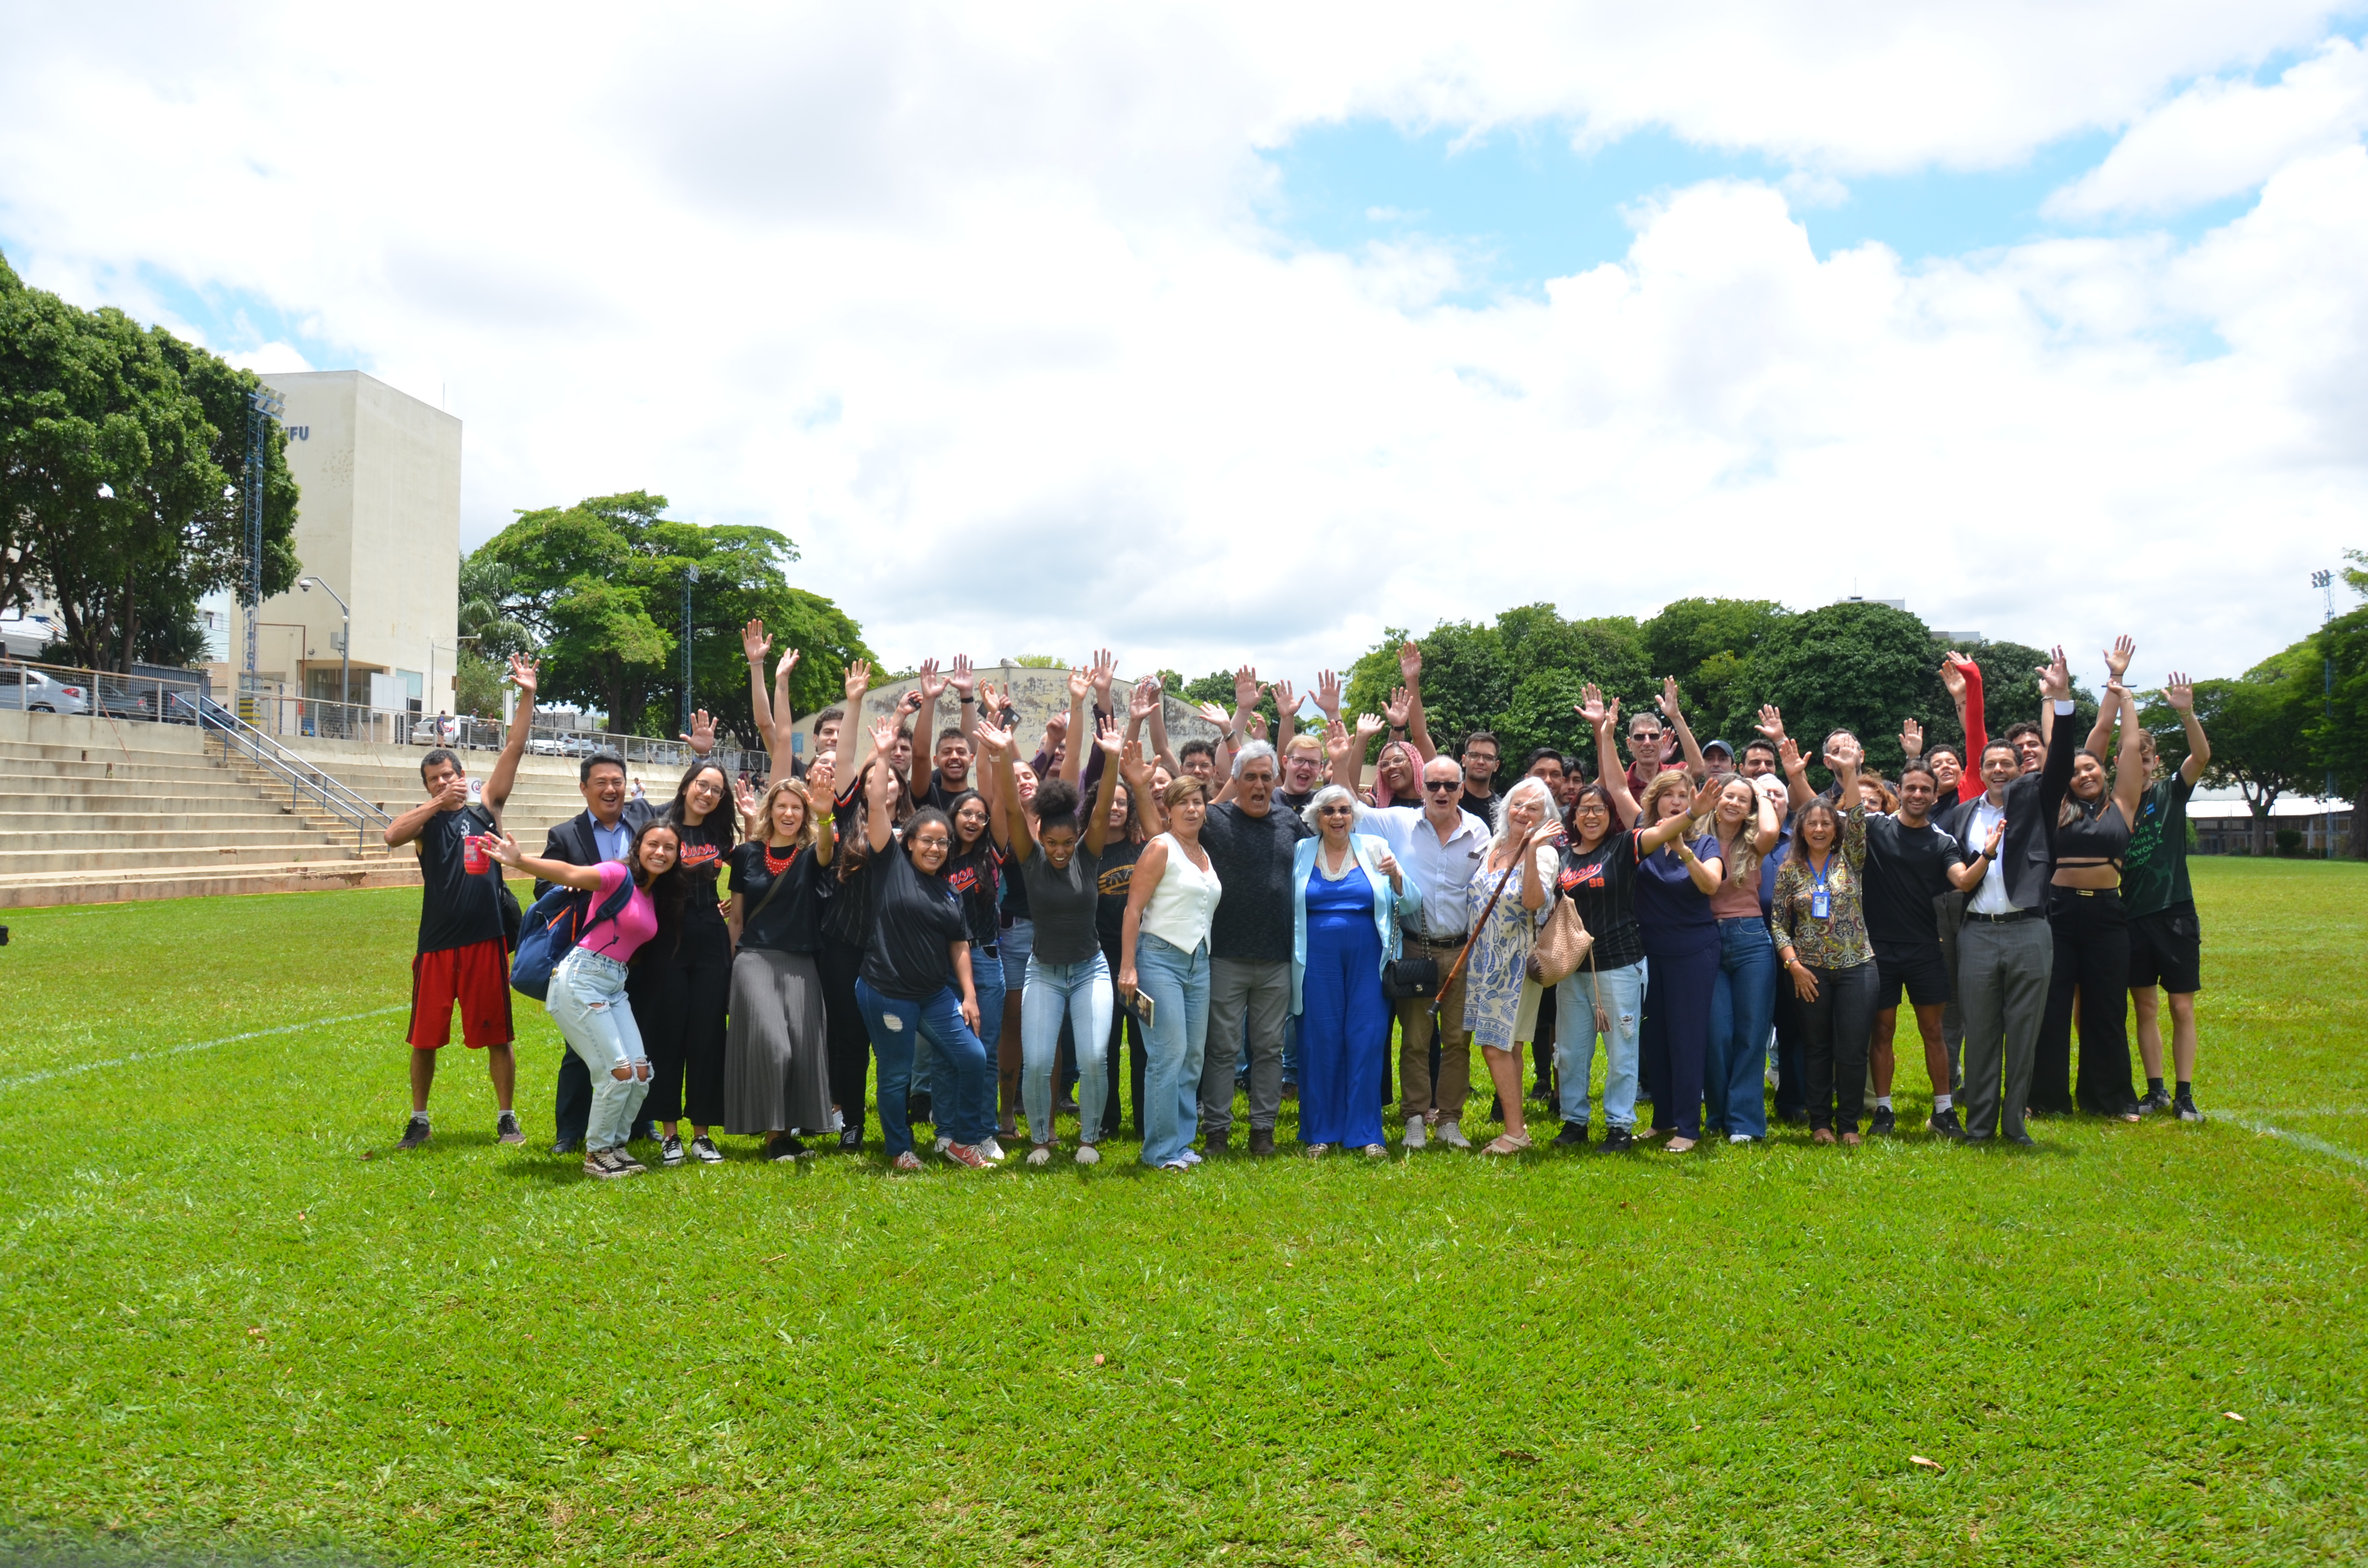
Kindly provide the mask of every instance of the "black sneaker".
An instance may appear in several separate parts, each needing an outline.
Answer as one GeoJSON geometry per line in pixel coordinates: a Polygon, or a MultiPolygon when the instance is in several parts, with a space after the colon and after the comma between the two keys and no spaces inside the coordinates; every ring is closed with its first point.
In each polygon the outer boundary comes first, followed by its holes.
{"type": "Polygon", "coordinates": [[[2021,1148],[2031,1148],[2035,1146],[2035,1140],[2027,1132],[2003,1133],[2003,1141],[2011,1145],[2021,1148]]]}
{"type": "Polygon", "coordinates": [[[2191,1091],[2181,1091],[2174,1099],[2172,1108],[2177,1119],[2182,1122],[2203,1122],[2205,1118],[2194,1102],[2191,1091]]]}
{"type": "Polygon", "coordinates": [[[1953,1141],[1962,1141],[1967,1136],[1958,1119],[1954,1108],[1934,1112],[1928,1123],[1928,1130],[1935,1135],[1953,1141]]]}
{"type": "Polygon", "coordinates": [[[908,1096],[906,1108],[908,1124],[927,1123],[934,1126],[933,1105],[930,1094],[925,1092],[908,1096]]]}
{"type": "Polygon", "coordinates": [[[1558,1134],[1553,1141],[1553,1147],[1584,1147],[1588,1142],[1588,1123],[1577,1121],[1565,1121],[1558,1134]]]}
{"type": "Polygon", "coordinates": [[[523,1145],[527,1140],[514,1112],[502,1111],[497,1119],[496,1136],[497,1143],[510,1145],[523,1145]]]}
{"type": "Polygon", "coordinates": [[[686,1155],[682,1142],[678,1135],[669,1135],[665,1138],[661,1149],[661,1160],[663,1165],[668,1167],[678,1166],[685,1163],[686,1155]]]}
{"type": "Polygon", "coordinates": [[[2169,1092],[2162,1088],[2157,1087],[2149,1090],[2136,1104],[2136,1111],[2143,1116],[2171,1109],[2174,1103],[2169,1092]]]}
{"type": "Polygon", "coordinates": [[[1629,1129],[1615,1126],[1608,1129],[1602,1142],[1602,1148],[1605,1153],[1623,1153],[1632,1149],[1634,1142],[1633,1134],[1629,1129]]]}
{"type": "Polygon", "coordinates": [[[555,1142],[550,1153],[555,1156],[564,1156],[578,1153],[583,1149],[583,1140],[579,1138],[571,1140],[564,1139],[555,1142]]]}
{"type": "Polygon", "coordinates": [[[720,1164],[724,1158],[709,1135],[700,1135],[693,1139],[689,1147],[689,1154],[702,1164],[720,1164]]]}
{"type": "Polygon", "coordinates": [[[839,1134],[837,1145],[842,1153],[860,1153],[863,1146],[863,1131],[860,1126],[850,1126],[843,1129],[839,1134]]]}
{"type": "Polygon", "coordinates": [[[429,1140],[431,1133],[429,1119],[424,1115],[414,1115],[408,1120],[396,1146],[401,1151],[416,1150],[429,1140]]]}
{"type": "Polygon", "coordinates": [[[1251,1155],[1262,1157],[1273,1155],[1276,1148],[1274,1134],[1271,1129],[1253,1129],[1249,1134],[1248,1148],[1251,1155]]]}
{"type": "Polygon", "coordinates": [[[1869,1135],[1895,1135],[1896,1131],[1895,1112],[1891,1108],[1877,1107],[1872,1114],[1868,1130],[1869,1135]]]}
{"type": "Polygon", "coordinates": [[[810,1153],[802,1141],[792,1134],[784,1133],[774,1138],[768,1149],[768,1157],[774,1162],[791,1162],[807,1156],[810,1153]]]}

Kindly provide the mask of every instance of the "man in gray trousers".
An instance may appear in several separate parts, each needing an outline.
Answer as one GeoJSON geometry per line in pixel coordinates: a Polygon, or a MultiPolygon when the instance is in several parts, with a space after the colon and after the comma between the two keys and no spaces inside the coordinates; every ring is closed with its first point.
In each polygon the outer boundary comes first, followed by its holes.
{"type": "Polygon", "coordinates": [[[1244,745],[1234,757],[1235,799],[1210,808],[1200,839],[1223,888],[1210,931],[1210,991],[1204,1064],[1200,1087],[1200,1128],[1211,1154],[1228,1150],[1235,1087],[1234,1067],[1247,1017],[1249,1056],[1249,1152],[1271,1155],[1281,1100],[1282,1051],[1291,998],[1295,913],[1291,881],[1295,841],[1313,833],[1296,813],[1275,808],[1276,755],[1270,744],[1256,740],[1244,745]]]}
{"type": "MultiPolygon", "coordinates": [[[[1966,1142],[1981,1142],[1995,1133],[2021,1147],[2033,1142],[2024,1127],[2024,1106],[2050,984],[2053,942],[2045,914],[2054,824],[2070,778],[2076,745],[2068,737],[2073,725],[2058,722],[2040,772],[2024,775],[2017,748],[2002,739],[1990,742],[1979,761],[1986,793],[1958,811],[1958,839],[1969,858],[1983,849],[2002,818],[2004,837],[1981,882],[1970,892],[1957,942],[1957,992],[1964,1027],[1963,1101],[1966,1142]]],[[[2060,648],[2042,679],[2043,700],[2054,703],[2059,720],[2072,711],[2068,672],[2060,648]]]]}

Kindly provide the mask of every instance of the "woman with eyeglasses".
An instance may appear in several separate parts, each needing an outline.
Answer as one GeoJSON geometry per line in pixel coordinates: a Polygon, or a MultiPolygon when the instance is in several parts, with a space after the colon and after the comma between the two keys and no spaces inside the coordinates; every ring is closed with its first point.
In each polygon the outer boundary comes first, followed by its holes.
{"type": "Polygon", "coordinates": [[[1380,836],[1352,832],[1358,805],[1350,790],[1333,783],[1318,790],[1301,814],[1317,835],[1294,845],[1292,882],[1294,909],[1293,1011],[1299,1017],[1299,1137],[1311,1157],[1327,1154],[1336,1146],[1355,1147],[1369,1157],[1383,1157],[1383,1090],[1394,1014],[1381,986],[1382,970],[1397,950],[1401,914],[1419,907],[1420,894],[1380,836]]]}
{"type": "Polygon", "coordinates": [[[1465,1020],[1479,1046],[1497,1090],[1504,1131],[1482,1151],[1498,1156],[1529,1149],[1520,1093],[1520,1016],[1530,955],[1558,871],[1558,858],[1551,843],[1563,830],[1552,787],[1533,775],[1520,780],[1504,799],[1497,833],[1466,890],[1471,936],[1465,975],[1465,1020]]]}
{"type": "MultiPolygon", "coordinates": [[[[906,819],[901,846],[891,832],[896,793],[905,787],[894,769],[881,766],[869,774],[864,824],[868,854],[863,869],[870,935],[857,993],[877,1058],[883,1146],[897,1171],[920,1169],[905,1108],[915,1040],[926,1036],[935,1050],[945,1080],[937,1116],[950,1141],[941,1152],[952,1162],[975,1170],[991,1165],[985,1149],[993,1132],[987,1056],[977,1033],[979,1009],[971,971],[970,934],[959,894],[943,881],[955,831],[944,812],[927,807],[906,819]]],[[[883,756],[895,742],[897,721],[893,714],[875,724],[873,738],[883,756]]]]}
{"type": "Polygon", "coordinates": [[[662,1164],[677,1167],[690,1159],[712,1165],[723,1159],[711,1133],[724,1121],[726,1018],[732,982],[733,939],[719,891],[720,875],[736,841],[733,781],[721,764],[702,758],[687,770],[663,817],[676,826],[680,846],[679,874],[686,890],[679,939],[665,951],[652,951],[634,969],[630,989],[654,1072],[643,1115],[663,1123],[662,1164]],[[679,1134],[683,1119],[691,1124],[688,1148],[679,1134]]]}

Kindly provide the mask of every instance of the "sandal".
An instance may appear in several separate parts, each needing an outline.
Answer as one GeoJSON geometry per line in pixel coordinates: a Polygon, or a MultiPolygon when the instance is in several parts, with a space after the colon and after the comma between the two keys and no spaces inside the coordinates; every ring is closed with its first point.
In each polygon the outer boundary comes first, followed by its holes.
{"type": "Polygon", "coordinates": [[[1696,1140],[1679,1135],[1671,1138],[1664,1146],[1664,1152],[1678,1154],[1691,1152],[1696,1145],[1696,1140]]]}
{"type": "Polygon", "coordinates": [[[1529,1150],[1531,1146],[1531,1141],[1525,1132],[1518,1135],[1510,1133],[1501,1134],[1483,1148],[1483,1153],[1496,1155],[1508,1155],[1529,1150]]]}
{"type": "Polygon", "coordinates": [[[1813,1144],[1830,1145],[1837,1143],[1836,1136],[1832,1130],[1827,1128],[1816,1128],[1812,1134],[1813,1144]]]}

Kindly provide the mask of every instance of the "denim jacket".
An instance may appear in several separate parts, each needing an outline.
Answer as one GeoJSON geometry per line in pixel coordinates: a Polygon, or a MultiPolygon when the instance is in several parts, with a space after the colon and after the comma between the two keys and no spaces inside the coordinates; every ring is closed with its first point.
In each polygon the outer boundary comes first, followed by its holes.
{"type": "MultiPolygon", "coordinates": [[[[1390,850],[1387,842],[1378,835],[1358,833],[1349,835],[1352,853],[1376,890],[1373,911],[1384,964],[1400,953],[1399,924],[1421,909],[1422,892],[1402,861],[1398,869],[1405,884],[1403,892],[1394,892],[1388,877],[1378,869],[1381,858],[1390,850]]],[[[1304,980],[1307,957],[1306,886],[1315,869],[1322,840],[1320,835],[1298,840],[1293,848],[1292,891],[1294,914],[1292,1012],[1296,1015],[1304,1011],[1304,980]]]]}

